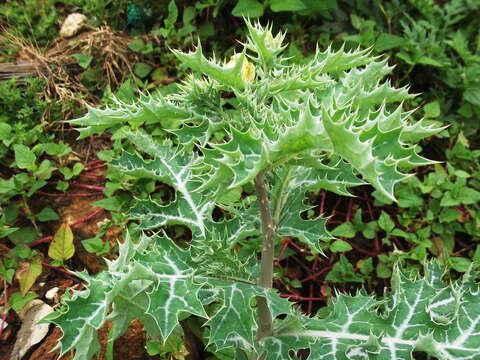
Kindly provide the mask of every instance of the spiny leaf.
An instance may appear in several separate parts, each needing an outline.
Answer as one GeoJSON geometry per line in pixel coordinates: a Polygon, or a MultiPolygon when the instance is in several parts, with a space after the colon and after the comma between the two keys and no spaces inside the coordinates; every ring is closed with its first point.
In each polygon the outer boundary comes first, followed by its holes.
{"type": "Polygon", "coordinates": [[[76,349],[76,359],[86,359],[99,351],[97,336],[98,331],[106,320],[112,320],[113,330],[112,339],[118,338],[127,328],[130,319],[137,316],[144,322],[148,335],[152,337],[160,336],[165,340],[175,327],[179,325],[179,315],[194,314],[209,320],[211,331],[210,342],[217,344],[218,348],[237,346],[248,349],[253,349],[256,328],[253,298],[257,296],[266,297],[272,308],[275,316],[289,312],[289,300],[279,298],[273,290],[267,290],[252,283],[245,279],[229,279],[226,273],[209,274],[194,270],[198,267],[190,251],[180,249],[167,238],[155,237],[151,238],[143,237],[138,244],[134,244],[128,239],[120,247],[120,254],[117,260],[107,262],[108,270],[103,272],[96,277],[91,277],[84,273],[77,274],[88,283],[88,290],[76,291],[70,299],[65,299],[65,307],[50,320],[61,328],[64,335],[59,343],[63,354],[70,349],[76,349]],[[214,300],[219,301],[219,307],[213,309],[205,307],[214,300]]]}
{"type": "Polygon", "coordinates": [[[72,123],[84,127],[79,129],[80,133],[80,138],[84,138],[93,134],[100,133],[111,127],[118,127],[121,125],[130,124],[134,125],[158,123],[162,126],[168,129],[173,129],[178,128],[180,124],[191,116],[191,112],[185,108],[164,97],[158,93],[154,95],[144,96],[132,103],[125,103],[115,98],[112,106],[104,109],[97,109],[87,105],[88,113],[81,118],[71,121],[72,123]]]}
{"type": "Polygon", "coordinates": [[[322,252],[320,244],[320,240],[325,240],[333,238],[326,229],[325,226],[327,219],[322,218],[318,218],[307,220],[302,219],[301,215],[312,207],[304,204],[306,188],[295,181],[297,176],[302,178],[302,168],[286,168],[278,171],[278,176],[277,185],[274,191],[275,196],[273,197],[272,208],[272,212],[277,225],[277,236],[292,236],[297,238],[315,252],[320,253],[322,252]]]}
{"type": "Polygon", "coordinates": [[[202,50],[201,44],[198,44],[194,52],[186,53],[176,50],[172,50],[175,56],[184,64],[194,70],[209,76],[211,78],[217,80],[220,84],[229,86],[236,89],[244,89],[245,83],[242,77],[242,71],[244,67],[244,63],[246,60],[245,52],[242,52],[236,61],[231,66],[226,63],[222,64],[218,63],[215,59],[209,60],[204,57],[202,50]]]}
{"type": "Polygon", "coordinates": [[[478,355],[480,339],[480,311],[478,296],[480,288],[470,273],[452,285],[442,281],[443,272],[436,262],[426,264],[424,278],[413,279],[396,266],[393,274],[394,286],[392,292],[388,293],[385,300],[380,301],[370,296],[359,294],[354,296],[338,295],[336,300],[329,305],[329,315],[324,318],[304,318],[295,329],[290,328],[265,341],[268,359],[283,360],[289,349],[299,350],[309,344],[311,359],[333,360],[340,359],[380,359],[409,360],[413,359],[413,351],[422,351],[441,360],[468,359],[475,359],[478,355]]]}
{"type": "Polygon", "coordinates": [[[111,165],[126,175],[157,180],[170,184],[178,193],[174,201],[167,205],[161,205],[151,200],[138,200],[135,206],[129,210],[130,218],[141,220],[144,228],[148,229],[163,226],[169,224],[182,224],[190,227],[195,234],[205,238],[205,221],[212,207],[213,203],[207,200],[199,193],[194,191],[199,185],[198,181],[194,179],[188,166],[189,158],[181,153],[172,152],[168,147],[156,146],[151,150],[148,143],[143,143],[143,151],[149,153],[153,149],[158,156],[153,160],[147,161],[137,155],[125,153],[117,160],[113,161],[111,165]]]}

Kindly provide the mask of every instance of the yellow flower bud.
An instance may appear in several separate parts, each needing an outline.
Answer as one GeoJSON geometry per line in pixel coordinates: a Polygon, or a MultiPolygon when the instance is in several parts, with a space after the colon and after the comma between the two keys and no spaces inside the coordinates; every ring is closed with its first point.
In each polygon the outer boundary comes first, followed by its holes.
{"type": "MultiPolygon", "coordinates": [[[[252,83],[255,77],[255,66],[247,60],[245,56],[242,66],[241,73],[241,77],[244,82],[248,83],[252,83]]],[[[236,54],[231,57],[229,61],[225,66],[227,68],[231,68],[235,67],[237,61],[240,57],[242,55],[238,54],[236,54]]]]}

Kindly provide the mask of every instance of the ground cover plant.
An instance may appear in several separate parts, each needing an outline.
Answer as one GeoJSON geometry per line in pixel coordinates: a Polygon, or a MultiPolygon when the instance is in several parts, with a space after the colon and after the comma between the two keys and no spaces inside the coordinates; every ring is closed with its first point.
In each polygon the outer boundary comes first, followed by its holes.
{"type": "Polygon", "coordinates": [[[311,359],[373,358],[410,359],[415,349],[441,359],[474,358],[478,350],[480,319],[478,308],[476,275],[469,270],[461,280],[449,283],[443,281],[444,272],[437,262],[426,263],[422,273],[405,273],[398,263],[394,268],[392,290],[379,300],[362,292],[353,296],[341,294],[315,317],[307,317],[272,289],[274,257],[279,252],[279,236],[294,236],[314,253],[320,253],[333,236],[325,229],[326,218],[304,218],[306,192],[321,189],[348,196],[349,188],[369,183],[384,197],[394,200],[394,185],[407,178],[406,170],[432,162],[416,154],[415,143],[442,130],[411,120],[411,112],[403,110],[402,102],[412,97],[405,88],[396,89],[382,79],[392,71],[384,59],[372,57],[367,50],[347,51],[343,49],[320,51],[305,65],[290,65],[282,53],[286,46],[281,33],[273,35],[270,28],[247,22],[248,37],[241,51],[226,61],[205,58],[200,44],[190,53],[173,51],[177,58],[195,72],[180,85],[180,92],[169,95],[146,95],[133,104],[118,102],[115,106],[102,110],[91,108],[86,116],[73,122],[84,137],[126,124],[135,125],[135,132],[125,126],[115,134],[133,144],[110,162],[110,166],[122,173],[128,184],[144,178],[169,187],[161,196],[136,199],[126,216],[138,222],[121,246],[118,259],[108,262],[108,270],[95,277],[82,273],[77,274],[87,283],[87,289],[74,292],[65,299],[64,308],[49,319],[61,328],[64,335],[59,345],[63,354],[75,348],[75,359],[89,359],[100,350],[96,333],[108,319],[112,322],[111,340],[120,336],[134,317],[143,322],[149,337],[166,340],[191,315],[204,319],[206,342],[212,352],[227,358],[287,359],[301,349],[309,349],[311,359]],[[172,239],[171,229],[180,225],[188,229],[191,240],[179,242],[172,239]],[[157,124],[165,133],[154,138],[143,131],[141,124],[157,124]],[[251,240],[261,236],[261,244],[251,240]]]}

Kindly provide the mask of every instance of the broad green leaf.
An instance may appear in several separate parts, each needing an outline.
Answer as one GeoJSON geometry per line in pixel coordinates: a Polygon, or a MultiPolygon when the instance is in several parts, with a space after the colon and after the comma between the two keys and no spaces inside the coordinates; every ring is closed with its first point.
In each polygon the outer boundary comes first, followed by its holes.
{"type": "Polygon", "coordinates": [[[432,101],[425,105],[424,109],[425,117],[426,118],[437,118],[441,113],[440,105],[438,101],[432,101]]]}
{"type": "Polygon", "coordinates": [[[382,211],[382,212],[380,215],[378,222],[379,227],[384,230],[388,232],[390,232],[394,229],[395,225],[395,224],[391,219],[390,217],[386,212],[382,211]]]}
{"type": "Polygon", "coordinates": [[[0,140],[7,140],[11,135],[12,127],[8,124],[4,123],[0,123],[0,140]]]}
{"type": "Polygon", "coordinates": [[[355,228],[351,222],[346,222],[342,224],[341,224],[335,228],[332,232],[332,235],[342,237],[351,238],[355,237],[356,233],[356,229],[355,228]]]}
{"type": "Polygon", "coordinates": [[[144,41],[142,40],[144,39],[134,39],[127,44],[128,48],[134,52],[142,52],[143,49],[144,51],[145,46],[146,46],[144,41]]]}
{"type": "Polygon", "coordinates": [[[75,252],[75,248],[73,242],[73,234],[71,229],[68,224],[64,223],[59,228],[55,234],[50,244],[48,252],[49,257],[55,260],[62,262],[69,259],[73,256],[75,252]]]}
{"type": "Polygon", "coordinates": [[[93,56],[79,53],[80,54],[74,54],[72,55],[77,61],[80,67],[84,68],[82,69],[87,69],[90,65],[93,59],[93,56]]]}
{"type": "Polygon", "coordinates": [[[25,296],[33,285],[38,277],[42,271],[42,262],[38,259],[30,262],[24,262],[20,263],[18,267],[16,272],[15,277],[18,281],[20,286],[20,291],[22,296],[25,296]]]}
{"type": "Polygon", "coordinates": [[[134,71],[135,75],[143,79],[149,75],[153,68],[149,65],[141,62],[137,63],[135,63],[134,67],[134,71]]]}
{"type": "Polygon", "coordinates": [[[57,213],[51,208],[49,207],[45,207],[47,208],[44,208],[36,215],[39,221],[43,222],[50,221],[54,221],[59,219],[59,217],[57,213]]]}
{"type": "Polygon", "coordinates": [[[15,292],[9,295],[8,306],[12,309],[17,312],[21,310],[32,300],[38,297],[38,295],[34,293],[30,292],[25,295],[23,295],[19,292],[15,292]]]}
{"type": "Polygon", "coordinates": [[[399,36],[387,33],[382,33],[376,40],[375,45],[375,49],[379,52],[381,52],[405,45],[406,41],[405,39],[399,36]]]}
{"type": "Polygon", "coordinates": [[[35,169],[36,156],[35,155],[27,146],[19,144],[15,144],[13,147],[15,155],[15,162],[17,167],[21,169],[25,169],[30,171],[35,169]]]}
{"type": "Polygon", "coordinates": [[[305,5],[302,0],[271,0],[270,5],[271,9],[275,12],[286,11],[298,11],[306,9],[305,5]]]}
{"type": "Polygon", "coordinates": [[[239,0],[235,6],[232,11],[232,15],[239,17],[243,17],[254,18],[259,17],[263,15],[264,9],[263,5],[256,0],[239,0]]]}
{"type": "Polygon", "coordinates": [[[329,246],[330,251],[335,252],[344,252],[352,250],[352,246],[346,242],[342,240],[336,240],[329,246]]]}

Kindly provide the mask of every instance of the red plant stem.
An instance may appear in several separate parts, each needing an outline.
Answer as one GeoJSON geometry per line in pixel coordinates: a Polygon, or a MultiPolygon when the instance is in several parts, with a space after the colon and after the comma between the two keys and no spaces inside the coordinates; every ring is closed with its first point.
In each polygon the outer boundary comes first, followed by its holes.
{"type": "Polygon", "coordinates": [[[299,259],[295,256],[290,256],[292,257],[288,258],[295,262],[302,268],[304,269],[306,273],[310,273],[311,271],[311,269],[307,267],[303,261],[299,259]]]}
{"type": "MultiPolygon", "coordinates": [[[[95,217],[104,211],[103,207],[96,210],[96,211],[89,215],[82,218],[81,218],[70,225],[72,227],[74,227],[91,219],[95,217]]],[[[53,239],[53,236],[48,236],[40,239],[29,244],[27,245],[31,248],[35,247],[41,244],[49,242],[53,239]]],[[[12,250],[6,246],[2,244],[0,244],[0,249],[2,249],[8,252],[12,250]]]]}
{"type": "Polygon", "coordinates": [[[336,211],[336,209],[339,205],[342,199],[342,197],[339,197],[334,205],[332,209],[332,215],[335,215],[336,211]]]}
{"type": "Polygon", "coordinates": [[[352,220],[353,212],[353,198],[352,198],[349,200],[347,213],[346,215],[346,219],[347,221],[351,221],[352,220]]]}
{"type": "Polygon", "coordinates": [[[85,184],[77,183],[70,183],[71,188],[72,187],[81,188],[92,190],[103,191],[105,190],[105,187],[98,186],[85,184]]]}
{"type": "Polygon", "coordinates": [[[331,220],[331,219],[327,221],[328,223],[335,224],[343,224],[344,222],[345,221],[335,220],[331,220]]]}
{"type": "Polygon", "coordinates": [[[323,268],[323,269],[299,281],[302,283],[307,281],[316,279],[317,278],[330,270],[333,266],[333,264],[331,263],[327,265],[323,268]]]}
{"type": "MultiPolygon", "coordinates": [[[[368,213],[369,213],[370,221],[374,221],[375,220],[372,207],[371,205],[370,198],[369,200],[365,191],[364,192],[364,198],[367,205],[368,213]]],[[[374,248],[376,252],[379,252],[380,250],[380,244],[378,235],[376,232],[374,240],[374,248]]]]}
{"type": "Polygon", "coordinates": [[[62,268],[54,266],[46,262],[43,262],[42,260],[42,264],[44,267],[52,269],[67,275],[70,276],[75,277],[79,277],[76,275],[72,272],[62,268]]]}
{"type": "Polygon", "coordinates": [[[72,227],[74,227],[95,217],[104,211],[103,207],[96,210],[96,211],[89,215],[82,218],[81,218],[70,225],[72,227]]]}
{"type": "MultiPolygon", "coordinates": [[[[308,300],[308,302],[307,313],[310,314],[312,313],[313,304],[313,300],[308,300]]],[[[309,287],[309,295],[310,299],[313,298],[314,286],[314,285],[312,282],[309,287]]]]}
{"type": "Polygon", "coordinates": [[[326,301],[327,299],[328,298],[324,296],[320,297],[304,297],[294,294],[281,294],[280,296],[284,298],[288,298],[297,300],[302,301],[326,301]]]}
{"type": "Polygon", "coordinates": [[[81,197],[98,196],[103,195],[103,192],[87,193],[68,193],[70,194],[65,193],[61,194],[53,193],[49,193],[41,191],[37,191],[36,194],[53,197],[81,197]]]}
{"type": "MultiPolygon", "coordinates": [[[[42,260],[42,265],[45,267],[61,272],[67,275],[77,277],[74,273],[62,268],[54,266],[50,264],[43,261],[42,260]]],[[[2,244],[0,244],[0,248],[6,250],[4,251],[9,252],[12,250],[6,246],[2,244]]]]}
{"type": "Polygon", "coordinates": [[[348,243],[359,252],[369,256],[372,257],[376,257],[377,255],[377,253],[375,252],[371,252],[360,247],[351,241],[347,239],[344,238],[342,239],[348,243]]]}
{"type": "Polygon", "coordinates": [[[326,196],[326,192],[323,190],[321,191],[320,208],[320,213],[321,215],[324,214],[324,208],[326,196]]]}
{"type": "Polygon", "coordinates": [[[277,265],[279,265],[279,261],[280,262],[282,257],[289,245],[290,241],[291,240],[288,240],[284,242],[282,247],[276,260],[277,265]]]}
{"type": "Polygon", "coordinates": [[[404,251],[405,249],[404,247],[396,236],[393,236],[391,237],[394,242],[399,250],[404,251]]]}
{"type": "Polygon", "coordinates": [[[89,173],[82,173],[78,176],[81,177],[89,179],[94,179],[105,178],[105,175],[101,174],[89,173]]]}
{"type": "Polygon", "coordinates": [[[98,159],[91,161],[84,164],[85,166],[85,168],[91,166],[101,163],[102,163],[105,161],[98,159]]]}
{"type": "Polygon", "coordinates": [[[93,135],[89,136],[90,141],[91,140],[96,139],[111,139],[111,136],[105,135],[93,135]]]}
{"type": "Polygon", "coordinates": [[[3,279],[4,287],[4,305],[1,322],[0,323],[0,340],[1,340],[3,332],[4,327],[6,323],[7,313],[8,294],[8,291],[6,278],[3,279]]]}
{"type": "Polygon", "coordinates": [[[306,250],[302,248],[298,245],[292,241],[290,243],[291,247],[292,246],[302,253],[304,253],[309,255],[313,254],[311,252],[306,250]]]}
{"type": "Polygon", "coordinates": [[[90,171],[96,169],[103,168],[107,166],[107,164],[100,164],[98,165],[92,166],[84,168],[84,171],[90,171]]]}
{"type": "Polygon", "coordinates": [[[42,238],[27,245],[31,248],[32,248],[41,244],[49,242],[53,239],[53,236],[49,236],[42,238]]]}

